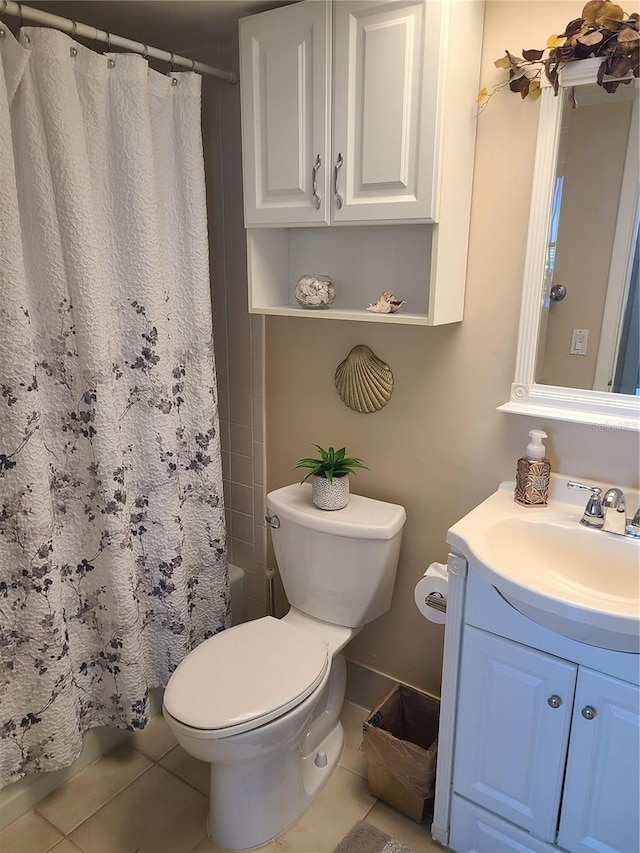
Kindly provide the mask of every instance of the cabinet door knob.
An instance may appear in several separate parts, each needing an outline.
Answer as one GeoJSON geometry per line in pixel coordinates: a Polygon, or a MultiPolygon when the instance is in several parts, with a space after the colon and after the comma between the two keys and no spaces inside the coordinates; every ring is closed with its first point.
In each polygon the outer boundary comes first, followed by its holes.
{"type": "Polygon", "coordinates": [[[548,697],[547,702],[550,707],[556,709],[560,707],[562,703],[561,697],[556,694],[552,694],[552,695],[548,697]]]}
{"type": "Polygon", "coordinates": [[[596,710],[593,706],[587,705],[581,711],[582,716],[587,720],[593,720],[597,714],[596,710]]]}
{"type": "Polygon", "coordinates": [[[322,164],[321,158],[319,154],[318,154],[312,168],[312,193],[314,205],[316,209],[319,209],[321,205],[321,199],[317,192],[317,173],[320,168],[322,164]]]}
{"type": "Polygon", "coordinates": [[[341,153],[338,153],[336,163],[334,169],[334,193],[336,205],[338,209],[341,209],[343,205],[343,199],[338,190],[338,174],[339,170],[342,166],[344,161],[341,153]]]}

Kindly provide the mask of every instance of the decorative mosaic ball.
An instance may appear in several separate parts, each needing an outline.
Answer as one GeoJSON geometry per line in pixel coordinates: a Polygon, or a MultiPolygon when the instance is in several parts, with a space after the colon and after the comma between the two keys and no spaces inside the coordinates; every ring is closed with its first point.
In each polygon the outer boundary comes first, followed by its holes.
{"type": "Polygon", "coordinates": [[[298,303],[302,308],[309,309],[316,309],[327,308],[335,300],[335,288],[330,277],[323,275],[310,274],[301,276],[297,283],[295,290],[295,297],[298,303]]]}

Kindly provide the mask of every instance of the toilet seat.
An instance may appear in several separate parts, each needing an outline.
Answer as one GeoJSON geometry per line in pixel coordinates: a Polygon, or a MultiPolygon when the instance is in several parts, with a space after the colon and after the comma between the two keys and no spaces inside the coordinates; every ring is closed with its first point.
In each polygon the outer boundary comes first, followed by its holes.
{"type": "Polygon", "coordinates": [[[185,658],[172,675],[164,695],[164,709],[176,720],[208,737],[225,737],[254,729],[286,713],[307,698],[320,684],[329,665],[328,645],[319,637],[294,625],[269,617],[264,617],[229,629],[203,642],[185,658]]]}

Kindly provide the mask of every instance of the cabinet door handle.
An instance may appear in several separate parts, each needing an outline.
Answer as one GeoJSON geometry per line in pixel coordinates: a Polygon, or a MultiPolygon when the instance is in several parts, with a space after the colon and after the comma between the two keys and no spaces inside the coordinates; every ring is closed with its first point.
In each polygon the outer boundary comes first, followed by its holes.
{"type": "Polygon", "coordinates": [[[336,163],[334,169],[334,194],[337,208],[341,209],[343,205],[343,199],[338,190],[338,174],[339,170],[342,166],[344,161],[341,153],[338,153],[336,163]]]}
{"type": "Polygon", "coordinates": [[[319,209],[321,205],[321,199],[317,192],[317,174],[322,164],[321,158],[319,154],[316,157],[315,163],[312,168],[312,195],[315,208],[319,209]]]}
{"type": "Polygon", "coordinates": [[[556,709],[560,707],[562,703],[561,697],[556,694],[552,694],[552,695],[548,697],[547,702],[550,707],[556,709]]]}
{"type": "Polygon", "coordinates": [[[596,710],[593,706],[587,705],[581,711],[582,716],[587,720],[593,720],[597,714],[596,710]]]}

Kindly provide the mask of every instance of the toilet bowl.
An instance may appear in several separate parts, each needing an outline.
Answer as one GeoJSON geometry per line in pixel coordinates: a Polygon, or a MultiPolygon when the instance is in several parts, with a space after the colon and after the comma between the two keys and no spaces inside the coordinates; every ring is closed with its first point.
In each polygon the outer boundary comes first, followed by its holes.
{"type": "Polygon", "coordinates": [[[234,850],[259,846],[279,834],[298,818],[325,784],[339,760],[343,745],[343,733],[339,718],[345,694],[346,666],[342,649],[367,623],[389,609],[405,515],[404,508],[353,495],[347,509],[327,514],[312,505],[309,486],[294,485],[269,493],[266,503],[271,517],[276,517],[278,526],[272,530],[274,549],[291,608],[281,621],[269,616],[233,627],[203,642],[185,658],[168,681],[163,704],[163,713],[179,744],[194,757],[210,763],[211,784],[207,834],[222,847],[234,850]]]}
{"type": "MultiPolygon", "coordinates": [[[[207,834],[226,849],[246,849],[263,843],[279,834],[303,812],[334,770],[342,751],[343,735],[339,717],[344,698],[346,665],[339,648],[332,651],[321,636],[298,627],[305,617],[289,613],[295,623],[266,617],[223,632],[231,648],[236,641],[257,654],[246,669],[236,647],[232,653],[233,665],[220,672],[213,663],[206,665],[207,641],[201,645],[203,670],[197,676],[200,661],[194,661],[190,672],[176,670],[165,692],[163,714],[180,745],[194,757],[210,763],[210,803],[207,834]],[[240,695],[237,708],[215,701],[216,684],[220,692],[237,690],[240,695]],[[204,695],[220,713],[213,719],[189,711],[207,704],[196,701],[204,695]],[[260,685],[250,690],[257,672],[260,685]],[[228,724],[220,725],[226,715],[228,724]],[[309,653],[303,667],[300,662],[309,653]]],[[[340,649],[355,632],[348,629],[340,643],[340,649]]]]}

